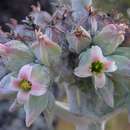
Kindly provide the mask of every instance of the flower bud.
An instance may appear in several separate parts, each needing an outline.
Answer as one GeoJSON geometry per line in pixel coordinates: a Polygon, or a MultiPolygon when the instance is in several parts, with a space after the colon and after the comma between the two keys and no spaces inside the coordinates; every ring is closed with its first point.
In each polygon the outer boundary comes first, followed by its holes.
{"type": "Polygon", "coordinates": [[[101,32],[100,31],[94,39],[95,44],[99,45],[102,49],[104,54],[110,54],[115,51],[115,50],[124,40],[124,36],[125,30],[127,27],[126,25],[122,24],[116,25],[118,24],[111,24],[107,25],[103,28],[101,32]]]}
{"type": "Polygon", "coordinates": [[[90,32],[88,32],[81,26],[78,27],[74,30],[75,31],[70,34],[68,32],[67,37],[67,39],[69,43],[69,47],[70,51],[74,52],[79,53],[83,50],[89,45],[91,41],[91,37],[89,33],[90,32]]]}

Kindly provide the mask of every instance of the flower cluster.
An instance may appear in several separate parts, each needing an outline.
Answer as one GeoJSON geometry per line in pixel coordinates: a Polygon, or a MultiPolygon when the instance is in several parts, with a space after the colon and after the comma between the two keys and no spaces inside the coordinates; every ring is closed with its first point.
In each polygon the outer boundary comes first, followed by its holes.
{"type": "Polygon", "coordinates": [[[23,20],[23,24],[19,24],[16,20],[12,19],[8,25],[11,29],[11,33],[6,33],[0,30],[0,67],[2,68],[0,74],[0,96],[3,92],[14,93],[16,98],[10,109],[12,111],[16,108],[18,104],[24,106],[26,114],[26,125],[30,126],[42,112],[46,110],[55,103],[54,96],[55,94],[53,90],[55,89],[54,84],[59,85],[59,91],[63,91],[62,84],[66,83],[75,87],[75,89],[79,89],[80,95],[75,95],[75,100],[79,97],[80,112],[78,114],[83,114],[89,112],[99,116],[106,114],[120,106],[119,103],[126,104],[125,99],[129,94],[130,76],[130,47],[124,47],[125,33],[128,27],[125,23],[118,23],[102,24],[103,21],[99,20],[100,15],[95,13],[95,11],[92,7],[92,0],[80,0],[76,3],[72,0],[72,7],[68,6],[69,5],[58,6],[56,11],[51,15],[46,12],[41,10],[39,3],[37,6],[33,5],[32,8],[33,10],[25,20],[23,20]],[[82,111],[82,103],[83,97],[86,102],[85,111],[82,111]],[[81,96],[83,92],[85,97],[81,96]]]}

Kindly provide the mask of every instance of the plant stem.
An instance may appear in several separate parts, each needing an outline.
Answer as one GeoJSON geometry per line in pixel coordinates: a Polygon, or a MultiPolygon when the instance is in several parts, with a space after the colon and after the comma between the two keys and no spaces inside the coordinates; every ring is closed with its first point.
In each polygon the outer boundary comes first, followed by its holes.
{"type": "Polygon", "coordinates": [[[76,86],[70,86],[70,85],[66,83],[64,84],[65,88],[67,97],[68,104],[70,109],[70,111],[77,113],[79,113],[79,109],[77,97],[77,92],[78,90],[76,86]]]}
{"type": "Polygon", "coordinates": [[[67,104],[59,102],[60,101],[56,101],[53,107],[55,108],[53,108],[54,110],[54,114],[59,117],[65,120],[65,121],[69,121],[69,122],[74,124],[78,124],[82,123],[80,124],[85,123],[83,124],[90,122],[98,122],[99,120],[99,119],[92,115],[93,116],[89,115],[85,117],[79,114],[77,114],[73,112],[71,112],[68,106],[67,105],[67,104]]]}
{"type": "Polygon", "coordinates": [[[98,123],[95,122],[95,123],[82,124],[82,123],[76,126],[76,130],[105,130],[105,128],[106,122],[98,123]]]}

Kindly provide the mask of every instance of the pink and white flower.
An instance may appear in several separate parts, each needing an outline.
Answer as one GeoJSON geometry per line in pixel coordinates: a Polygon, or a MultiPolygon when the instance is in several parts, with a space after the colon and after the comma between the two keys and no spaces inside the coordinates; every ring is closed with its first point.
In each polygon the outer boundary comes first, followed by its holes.
{"type": "Polygon", "coordinates": [[[31,74],[32,70],[32,66],[30,65],[24,65],[20,70],[18,76],[18,78],[17,79],[13,79],[12,82],[12,84],[11,89],[15,91],[18,91],[17,97],[17,101],[21,104],[22,104],[26,103],[29,99],[30,95],[36,96],[40,96],[45,94],[47,90],[47,86],[44,84],[42,84],[36,81],[36,79],[34,79],[34,75],[32,78],[31,74]]]}
{"type": "Polygon", "coordinates": [[[101,88],[105,86],[106,79],[105,76],[105,72],[113,72],[117,70],[117,67],[114,61],[109,60],[103,56],[101,48],[97,46],[93,46],[90,51],[90,57],[89,61],[85,64],[84,65],[80,65],[75,69],[74,74],[79,77],[88,77],[92,76],[94,78],[94,82],[95,88],[101,88]]]}

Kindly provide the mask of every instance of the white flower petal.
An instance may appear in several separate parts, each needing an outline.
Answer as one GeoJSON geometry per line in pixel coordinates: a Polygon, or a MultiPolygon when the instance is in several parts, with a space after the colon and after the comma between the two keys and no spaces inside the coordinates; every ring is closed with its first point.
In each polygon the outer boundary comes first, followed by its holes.
{"type": "Polygon", "coordinates": [[[104,61],[104,58],[101,48],[97,46],[92,46],[91,51],[91,59],[92,63],[94,61],[104,61]]]}
{"type": "Polygon", "coordinates": [[[104,73],[100,73],[102,74],[94,75],[95,88],[97,89],[98,88],[103,88],[105,86],[106,78],[104,73]]]}
{"type": "Polygon", "coordinates": [[[33,82],[32,85],[32,90],[30,92],[31,95],[38,96],[44,95],[47,91],[47,86],[42,84],[36,83],[38,82],[33,82]]]}
{"type": "Polygon", "coordinates": [[[17,100],[19,104],[25,104],[29,99],[30,93],[29,92],[25,92],[21,90],[20,90],[17,95],[17,100]]]}
{"type": "Polygon", "coordinates": [[[105,66],[105,72],[113,72],[117,70],[117,67],[115,62],[113,61],[106,61],[105,66]]]}
{"type": "Polygon", "coordinates": [[[19,79],[29,79],[31,74],[32,69],[31,65],[27,64],[28,65],[24,65],[20,70],[18,76],[19,79]]]}
{"type": "Polygon", "coordinates": [[[16,91],[20,90],[19,89],[19,84],[20,80],[18,79],[13,79],[11,82],[11,90],[16,91]]]}
{"type": "Polygon", "coordinates": [[[80,66],[75,69],[74,74],[79,77],[87,77],[92,76],[92,71],[91,73],[90,66],[88,65],[83,65],[85,66],[80,66]]]}

